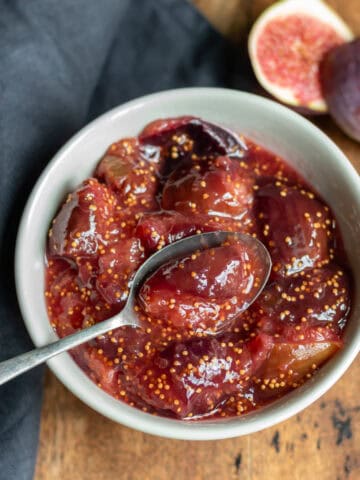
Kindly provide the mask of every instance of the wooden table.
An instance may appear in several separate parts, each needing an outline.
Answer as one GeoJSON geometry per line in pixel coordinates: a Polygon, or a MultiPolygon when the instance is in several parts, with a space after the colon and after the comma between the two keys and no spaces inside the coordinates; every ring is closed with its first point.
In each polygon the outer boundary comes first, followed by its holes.
{"type": "MultiPolygon", "coordinates": [[[[249,436],[227,440],[206,442],[176,441],[154,437],[116,424],[96,413],[67,391],[51,373],[47,373],[41,426],[40,443],[35,480],[106,480],[110,479],[133,480],[211,480],[215,479],[270,480],[274,479],[289,480],[360,480],[360,358],[358,358],[340,381],[324,396],[301,414],[270,429],[249,436]]],[[[266,0],[193,0],[198,7],[220,31],[237,43],[241,40],[254,19],[270,2],[266,0]]],[[[329,118],[321,118],[315,122],[343,149],[360,173],[360,146],[346,137],[337,129],[329,118]]],[[[360,34],[360,0],[330,0],[330,4],[338,11],[358,35],[360,34]]]]}

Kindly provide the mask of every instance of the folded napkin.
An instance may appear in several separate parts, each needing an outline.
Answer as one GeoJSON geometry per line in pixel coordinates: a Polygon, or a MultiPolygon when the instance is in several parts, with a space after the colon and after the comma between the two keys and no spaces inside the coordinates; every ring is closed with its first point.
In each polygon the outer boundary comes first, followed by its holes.
{"type": "MultiPolygon", "coordinates": [[[[19,220],[27,198],[37,178],[47,163],[64,142],[92,118],[125,101],[149,93],[171,88],[191,86],[229,86],[247,89],[251,80],[244,58],[218,34],[186,0],[26,0],[0,0],[0,250],[0,361],[30,349],[32,344],[25,330],[16,299],[13,271],[14,249],[19,220]]],[[[42,391],[43,368],[38,368],[0,387],[0,480],[27,480],[33,478],[37,447],[42,391]]]]}

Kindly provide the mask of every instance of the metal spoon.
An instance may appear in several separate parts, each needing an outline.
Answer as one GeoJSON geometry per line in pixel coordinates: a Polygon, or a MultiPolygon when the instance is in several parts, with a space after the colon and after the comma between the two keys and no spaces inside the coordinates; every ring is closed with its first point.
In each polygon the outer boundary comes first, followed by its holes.
{"type": "Polygon", "coordinates": [[[254,296],[246,303],[251,304],[259,295],[267,282],[271,268],[271,258],[265,246],[258,240],[249,235],[239,233],[225,232],[219,231],[195,235],[170,244],[148,258],[137,271],[132,283],[127,301],[122,311],[116,315],[104,321],[54,342],[30,351],[0,363],[0,385],[48,360],[57,355],[92,339],[122,326],[142,327],[134,309],[137,291],[149,275],[162,265],[173,259],[180,258],[196,251],[220,246],[225,242],[232,239],[248,248],[256,251],[264,265],[265,276],[254,296]]]}

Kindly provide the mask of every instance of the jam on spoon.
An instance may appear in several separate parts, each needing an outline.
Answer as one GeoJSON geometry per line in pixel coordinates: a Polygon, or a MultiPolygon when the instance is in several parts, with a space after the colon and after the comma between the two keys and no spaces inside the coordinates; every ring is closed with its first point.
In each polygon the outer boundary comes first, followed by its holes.
{"type": "MultiPolygon", "coordinates": [[[[0,363],[0,385],[61,353],[115,329],[122,326],[144,327],[135,305],[138,290],[141,286],[151,296],[151,284],[167,268],[174,262],[173,257],[178,258],[187,255],[191,267],[192,261],[197,267],[199,258],[206,258],[207,250],[216,263],[210,267],[210,272],[203,271],[204,281],[211,280],[212,267],[219,276],[231,277],[230,281],[212,278],[216,289],[213,293],[223,298],[230,283],[233,283],[231,292],[237,300],[240,311],[248,307],[256,298],[264,287],[270,274],[271,264],[270,256],[261,242],[248,235],[225,232],[213,232],[192,236],[174,243],[161,250],[148,258],[136,272],[125,306],[120,313],[102,322],[52,343],[0,363]],[[237,267],[233,272],[229,271],[228,262],[231,256],[237,267]],[[147,283],[143,284],[147,277],[157,268],[159,268],[147,283]],[[222,258],[225,254],[227,261],[222,267],[222,258]],[[240,273],[240,279],[234,278],[240,273]]],[[[178,294],[182,294],[181,285],[178,294]]],[[[185,258],[179,262],[186,262],[185,258]]]]}

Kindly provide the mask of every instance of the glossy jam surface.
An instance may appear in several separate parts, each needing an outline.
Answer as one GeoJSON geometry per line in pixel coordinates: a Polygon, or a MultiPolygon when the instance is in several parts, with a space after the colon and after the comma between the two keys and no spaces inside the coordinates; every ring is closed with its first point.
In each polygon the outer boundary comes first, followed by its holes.
{"type": "Polygon", "coordinates": [[[174,260],[164,265],[146,280],[139,293],[136,309],[144,324],[144,329],[120,328],[73,350],[74,359],[96,384],[111,395],[149,413],[189,420],[240,415],[269,403],[304,383],[342,346],[342,336],[350,309],[351,277],[335,220],[330,209],[282,159],[229,131],[192,116],[153,121],[135,138],[122,139],[110,146],[98,165],[93,177],[84,181],[62,204],[49,231],[45,293],[50,321],[60,338],[107,318],[122,310],[135,271],[149,255],[170,243],[196,233],[220,230],[248,233],[260,239],[268,247],[274,265],[264,291],[249,308],[247,303],[263,272],[257,259],[238,245],[226,245],[174,260]]]}
{"type": "Polygon", "coordinates": [[[228,329],[240,314],[247,309],[256,297],[267,278],[269,268],[260,254],[257,247],[249,245],[230,237],[224,244],[218,247],[195,252],[190,255],[167,262],[145,281],[140,290],[138,303],[141,309],[148,317],[150,321],[154,320],[158,323],[179,329],[180,334],[185,328],[191,334],[197,335],[210,334],[214,335],[228,329]]]}

